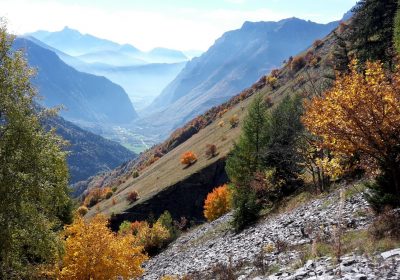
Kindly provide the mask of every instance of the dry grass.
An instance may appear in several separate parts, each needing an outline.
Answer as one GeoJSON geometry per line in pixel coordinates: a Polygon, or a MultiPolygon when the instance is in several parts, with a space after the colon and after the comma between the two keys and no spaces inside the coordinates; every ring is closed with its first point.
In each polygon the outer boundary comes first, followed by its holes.
{"type": "MultiPolygon", "coordinates": [[[[129,209],[132,205],[125,198],[128,193],[134,190],[137,191],[140,198],[135,204],[139,204],[149,199],[161,191],[181,181],[217,161],[226,157],[240,134],[241,126],[247,110],[245,110],[253,99],[255,94],[239,103],[214,122],[171,151],[147,168],[141,172],[138,178],[129,177],[126,181],[122,181],[118,187],[118,191],[113,196],[114,199],[100,202],[99,208],[103,214],[110,215],[113,213],[117,214],[129,209]],[[192,151],[199,156],[197,162],[187,168],[183,168],[180,162],[180,156],[188,150],[192,151]],[[206,158],[205,153],[209,142],[215,144],[218,152],[216,156],[212,158],[206,158]],[[238,126],[232,128],[228,125],[220,126],[221,121],[228,123],[233,116],[237,116],[239,121],[238,126]]],[[[306,76],[305,68],[301,70],[293,76],[289,68],[287,67],[281,70],[283,79],[280,82],[279,88],[274,90],[267,86],[261,89],[258,93],[271,99],[271,104],[277,105],[285,96],[296,93],[300,94],[304,91],[296,84],[297,77],[306,76]]],[[[94,206],[88,213],[87,217],[93,216],[97,211],[94,206]]],[[[320,52],[328,51],[321,47],[320,52]]],[[[309,70],[310,71],[322,71],[320,70],[309,70]]],[[[322,75],[320,72],[314,74],[322,75]]],[[[321,56],[326,57],[322,53],[321,56]]]]}

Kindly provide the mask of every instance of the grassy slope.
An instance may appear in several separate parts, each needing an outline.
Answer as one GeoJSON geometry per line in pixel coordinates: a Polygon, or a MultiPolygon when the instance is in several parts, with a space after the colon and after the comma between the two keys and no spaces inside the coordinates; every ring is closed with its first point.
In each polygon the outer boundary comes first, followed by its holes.
{"type": "MultiPolygon", "coordinates": [[[[126,181],[118,186],[118,189],[111,199],[100,202],[98,206],[91,208],[87,216],[91,216],[100,211],[108,216],[112,213],[120,213],[133,206],[126,199],[126,195],[131,191],[136,190],[141,198],[135,204],[141,203],[159,192],[201,170],[207,166],[221,158],[226,157],[240,134],[240,129],[243,118],[246,115],[247,107],[254,97],[254,95],[242,101],[223,115],[221,119],[216,120],[183,143],[175,148],[143,171],[137,179],[129,177],[126,181]],[[198,156],[198,161],[188,168],[184,168],[180,163],[180,157],[184,152],[189,150],[195,152],[198,156]],[[212,159],[207,159],[205,155],[205,149],[207,144],[215,144],[217,147],[218,155],[212,159]],[[229,120],[235,114],[239,117],[240,123],[238,127],[230,129],[229,120]],[[226,126],[222,127],[217,126],[220,120],[224,120],[226,126]]],[[[323,85],[323,74],[332,74],[332,68],[326,65],[334,41],[334,39],[331,33],[324,41],[324,45],[316,50],[312,47],[309,48],[322,58],[319,67],[306,67],[293,75],[287,65],[280,70],[277,89],[272,90],[270,86],[266,86],[257,93],[270,97],[273,103],[276,104],[285,96],[303,92],[303,90],[310,87],[310,83],[303,83],[311,77],[319,85],[323,85]]]]}

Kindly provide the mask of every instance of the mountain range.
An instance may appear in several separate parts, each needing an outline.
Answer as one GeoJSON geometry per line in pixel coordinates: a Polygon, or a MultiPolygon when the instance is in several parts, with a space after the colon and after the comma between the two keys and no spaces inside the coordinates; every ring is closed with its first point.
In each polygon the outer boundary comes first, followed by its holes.
{"type": "MultiPolygon", "coordinates": [[[[87,34],[83,34],[76,30],[67,27],[57,32],[41,31],[26,34],[27,38],[33,41],[39,41],[42,46],[55,52],[64,62],[80,71],[106,77],[124,88],[136,109],[140,110],[149,105],[152,100],[174,79],[183,68],[189,58],[181,51],[164,48],[155,48],[148,52],[144,52],[129,44],[123,44],[123,45],[87,34]]],[[[194,54],[189,51],[189,55],[194,54]]]]}
{"type": "Polygon", "coordinates": [[[280,66],[285,59],[302,51],[312,44],[316,39],[324,37],[337,26],[339,22],[334,22],[326,24],[320,24],[295,18],[290,18],[276,22],[245,22],[240,29],[227,32],[220,37],[209,50],[197,58],[192,59],[179,74],[146,109],[144,117],[136,121],[158,128],[156,130],[164,132],[161,138],[166,137],[169,133],[194,117],[204,112],[208,109],[222,103],[238,92],[252,84],[261,76],[280,66]]]}
{"type": "Polygon", "coordinates": [[[33,81],[39,92],[39,96],[43,97],[40,104],[46,107],[53,107],[62,105],[64,108],[61,112],[61,116],[76,123],[87,122],[102,123],[121,124],[130,122],[138,116],[130,101],[125,91],[118,85],[103,77],[77,71],[72,67],[63,62],[56,53],[48,49],[42,47],[30,40],[23,38],[17,38],[14,42],[13,49],[24,49],[30,66],[37,69],[37,75],[33,81]]]}

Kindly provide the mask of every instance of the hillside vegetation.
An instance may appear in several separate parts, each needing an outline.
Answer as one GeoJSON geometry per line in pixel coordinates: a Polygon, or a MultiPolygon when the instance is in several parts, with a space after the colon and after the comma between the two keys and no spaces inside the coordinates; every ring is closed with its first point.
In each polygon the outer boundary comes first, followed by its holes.
{"type": "Polygon", "coordinates": [[[0,223],[7,225],[0,228],[0,278],[11,279],[136,279],[253,279],[309,280],[314,279],[398,279],[400,270],[400,74],[396,50],[400,8],[397,0],[361,0],[355,8],[352,19],[342,23],[326,37],[315,41],[306,51],[287,59],[283,67],[266,73],[255,84],[224,103],[198,116],[176,131],[164,142],[151,148],[136,159],[81,183],[82,190],[81,205],[75,211],[67,193],[66,154],[63,150],[64,141],[39,125],[42,118],[56,112],[35,110],[35,92],[30,82],[33,72],[20,52],[11,52],[12,38],[1,25],[0,34],[0,109],[0,192],[1,196],[0,223]]]}
{"type": "Polygon", "coordinates": [[[164,142],[141,154],[138,159],[116,171],[95,178],[88,182],[88,189],[107,186],[113,187],[117,186],[117,190],[112,199],[101,202],[89,211],[89,215],[94,215],[99,211],[108,215],[122,213],[133,206],[125,197],[131,191],[137,191],[139,198],[135,204],[140,204],[154,196],[159,192],[199,172],[206,167],[226,157],[232,149],[234,142],[238,139],[244,118],[247,113],[247,108],[257,93],[267,98],[271,104],[277,104],[286,96],[301,93],[315,81],[320,86],[331,80],[323,77],[333,75],[333,67],[328,57],[333,51],[336,37],[331,33],[316,49],[315,45],[299,56],[304,57],[310,50],[314,57],[318,58],[318,63],[314,65],[308,64],[293,71],[289,64],[279,70],[275,71],[276,79],[272,87],[268,81],[268,77],[264,76],[251,87],[220,106],[212,108],[202,115],[197,117],[181,128],[177,130],[164,142]],[[183,167],[180,162],[180,158],[183,153],[190,150],[199,155],[196,163],[187,168],[183,167]],[[216,157],[210,159],[204,155],[208,144],[215,144],[218,152],[216,157]],[[230,120],[234,116],[238,118],[238,126],[231,127],[230,120]],[[131,175],[136,169],[140,176],[134,179],[131,175]]]}

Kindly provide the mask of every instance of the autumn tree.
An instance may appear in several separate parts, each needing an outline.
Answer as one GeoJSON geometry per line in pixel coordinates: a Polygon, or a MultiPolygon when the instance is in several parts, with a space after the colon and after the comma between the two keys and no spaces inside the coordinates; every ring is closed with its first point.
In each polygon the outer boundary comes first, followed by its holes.
{"type": "Polygon", "coordinates": [[[51,131],[45,131],[41,125],[41,121],[55,113],[39,109],[36,102],[36,92],[30,81],[34,76],[34,72],[28,65],[23,53],[19,51],[12,51],[13,37],[8,33],[4,22],[0,21],[0,226],[0,279],[25,279],[33,274],[33,266],[45,263],[51,263],[57,257],[61,244],[55,231],[62,229],[63,223],[70,223],[72,219],[72,204],[69,197],[68,184],[68,171],[66,161],[66,154],[63,149],[65,143],[51,131]]]}
{"type": "Polygon", "coordinates": [[[74,223],[66,228],[65,233],[65,254],[62,260],[58,275],[58,279],[63,280],[88,279],[104,280],[115,279],[122,277],[125,279],[136,278],[142,275],[143,271],[141,265],[148,258],[142,252],[142,247],[133,245],[135,242],[135,236],[128,234],[119,235],[114,233],[107,227],[108,222],[105,216],[97,215],[91,221],[86,221],[80,217],[76,217],[74,223]]]}
{"type": "Polygon", "coordinates": [[[188,166],[192,165],[193,164],[197,161],[197,157],[195,153],[191,151],[186,151],[181,157],[181,164],[188,166]]]}
{"type": "Polygon", "coordinates": [[[339,75],[332,89],[328,90],[324,97],[316,97],[310,102],[306,104],[306,113],[302,120],[309,131],[322,139],[323,146],[340,155],[348,156],[359,155],[370,170],[375,166],[380,169],[381,174],[377,181],[378,185],[374,189],[370,200],[379,209],[379,204],[395,206],[400,206],[400,74],[398,70],[393,74],[385,72],[382,63],[376,62],[367,62],[365,74],[357,71],[357,62],[353,61],[350,67],[350,73],[346,75],[339,75]]]}
{"type": "Polygon", "coordinates": [[[157,221],[152,225],[144,221],[140,225],[136,230],[135,239],[134,243],[138,246],[142,246],[148,254],[153,255],[158,252],[162,248],[169,242],[171,236],[169,230],[160,222],[162,221],[157,221]]]}
{"type": "Polygon", "coordinates": [[[232,198],[231,189],[230,191],[229,187],[225,184],[221,186],[214,189],[208,194],[204,204],[204,216],[208,221],[212,221],[218,218],[231,210],[232,198]]]}

